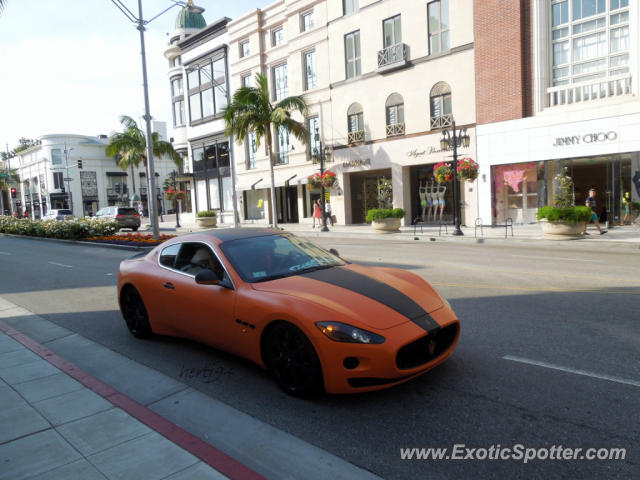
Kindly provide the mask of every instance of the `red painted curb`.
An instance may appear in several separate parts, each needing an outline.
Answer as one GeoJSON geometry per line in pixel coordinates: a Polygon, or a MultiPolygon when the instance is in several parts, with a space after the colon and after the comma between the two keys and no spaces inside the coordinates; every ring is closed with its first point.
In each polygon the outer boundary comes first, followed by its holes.
{"type": "Polygon", "coordinates": [[[41,344],[4,322],[0,319],[0,330],[38,355],[45,360],[141,422],[162,435],[169,440],[184,449],[229,478],[236,480],[266,480],[265,478],[218,449],[127,396],[56,354],[41,344]]]}

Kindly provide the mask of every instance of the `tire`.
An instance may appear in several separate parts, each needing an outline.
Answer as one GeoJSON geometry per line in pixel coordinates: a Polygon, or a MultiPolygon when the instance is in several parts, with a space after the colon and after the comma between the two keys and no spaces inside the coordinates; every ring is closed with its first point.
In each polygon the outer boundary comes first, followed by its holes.
{"type": "Polygon", "coordinates": [[[137,232],[139,228],[140,227],[132,227],[132,231],[135,232],[137,232]]]}
{"type": "Polygon", "coordinates": [[[321,392],[323,388],[323,381],[321,365],[313,345],[302,331],[297,327],[289,323],[282,322],[275,325],[266,332],[264,343],[264,353],[266,366],[280,388],[288,394],[299,397],[304,397],[321,392]]]}
{"type": "Polygon", "coordinates": [[[148,316],[146,308],[142,299],[138,291],[133,286],[127,286],[123,291],[121,295],[121,313],[130,332],[134,337],[142,339],[149,338],[152,334],[152,330],[148,320],[148,316]]]}

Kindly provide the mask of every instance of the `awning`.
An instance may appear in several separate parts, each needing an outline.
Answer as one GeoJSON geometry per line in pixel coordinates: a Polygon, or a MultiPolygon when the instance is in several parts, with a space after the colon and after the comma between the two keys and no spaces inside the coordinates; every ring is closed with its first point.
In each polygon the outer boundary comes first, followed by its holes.
{"type": "Polygon", "coordinates": [[[127,173],[125,172],[106,172],[106,175],[109,176],[127,176],[127,173]]]}

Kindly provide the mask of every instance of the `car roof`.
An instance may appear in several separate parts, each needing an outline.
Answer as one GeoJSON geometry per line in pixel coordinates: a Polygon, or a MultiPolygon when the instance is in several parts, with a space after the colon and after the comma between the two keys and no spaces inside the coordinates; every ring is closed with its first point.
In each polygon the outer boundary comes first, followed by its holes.
{"type": "Polygon", "coordinates": [[[191,234],[184,235],[180,237],[182,239],[190,237],[188,236],[204,235],[216,238],[222,243],[234,240],[250,238],[271,235],[285,234],[286,232],[278,229],[268,228],[227,228],[219,230],[195,232],[191,234]]]}

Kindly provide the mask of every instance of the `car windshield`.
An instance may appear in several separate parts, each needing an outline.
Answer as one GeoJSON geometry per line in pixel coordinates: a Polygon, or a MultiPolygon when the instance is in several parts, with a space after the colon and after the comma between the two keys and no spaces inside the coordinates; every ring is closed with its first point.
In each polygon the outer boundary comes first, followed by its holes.
{"type": "Polygon", "coordinates": [[[315,270],[337,266],[346,264],[343,260],[309,241],[290,235],[267,235],[263,236],[239,239],[226,242],[221,245],[223,252],[244,281],[251,283],[262,282],[295,275],[315,270]]]}

